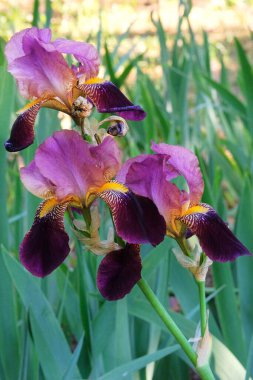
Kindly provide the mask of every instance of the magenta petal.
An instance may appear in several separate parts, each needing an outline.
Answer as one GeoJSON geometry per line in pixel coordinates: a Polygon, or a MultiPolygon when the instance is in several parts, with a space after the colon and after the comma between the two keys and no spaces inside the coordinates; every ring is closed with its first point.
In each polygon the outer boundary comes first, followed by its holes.
{"type": "Polygon", "coordinates": [[[50,42],[51,36],[51,32],[49,28],[41,29],[35,28],[37,27],[31,27],[33,28],[28,28],[14,34],[10,40],[6,45],[5,50],[5,54],[7,58],[8,62],[8,64],[12,63],[14,60],[25,55],[23,44],[23,41],[24,37],[28,37],[31,39],[36,39],[42,43],[46,44],[50,42]]]}
{"type": "Polygon", "coordinates": [[[87,80],[98,75],[99,67],[100,62],[98,53],[96,48],[91,44],[83,42],[78,42],[61,38],[54,41],[53,44],[57,51],[68,54],[72,54],[81,65],[78,69],[78,73],[85,75],[85,80],[87,80]]]}
{"type": "Polygon", "coordinates": [[[125,193],[112,190],[108,190],[98,195],[107,203],[111,210],[117,234],[126,241],[133,244],[146,243],[150,243],[153,245],[159,244],[164,238],[166,231],[166,227],[164,219],[159,213],[157,208],[153,202],[148,198],[136,195],[129,191],[125,193]]]}
{"type": "Polygon", "coordinates": [[[85,201],[86,193],[91,186],[102,186],[105,181],[105,176],[109,174],[109,169],[111,162],[113,172],[118,164],[116,158],[111,157],[112,153],[117,150],[115,141],[109,137],[110,140],[105,139],[99,146],[95,147],[89,144],[75,131],[67,130],[58,131],[44,141],[36,151],[35,162],[41,174],[51,182],[56,187],[56,196],[61,199],[69,195],[75,195],[81,200],[85,201]],[[106,149],[103,151],[103,146],[106,149]]]}
{"type": "Polygon", "coordinates": [[[85,94],[95,105],[98,111],[102,113],[116,113],[122,117],[128,120],[134,120],[136,121],[144,119],[146,115],[145,111],[139,106],[137,106],[130,102],[124,94],[111,82],[106,81],[101,83],[85,84],[81,85],[80,88],[85,94]]]}
{"type": "Polygon", "coordinates": [[[29,165],[20,169],[20,174],[21,180],[28,191],[35,195],[36,196],[42,198],[46,198],[49,193],[54,194],[55,192],[55,188],[51,182],[41,174],[37,166],[36,165],[34,159],[29,165]]]}
{"type": "MultiPolygon", "coordinates": [[[[151,149],[158,154],[167,155],[168,158],[167,163],[172,166],[177,173],[174,177],[179,176],[183,176],[187,182],[189,189],[190,201],[192,204],[196,204],[200,202],[203,192],[204,188],[204,184],[202,176],[200,169],[198,160],[195,154],[189,150],[181,146],[170,145],[163,143],[158,144],[152,143],[151,149]]],[[[170,176],[169,180],[173,179],[170,176]]]]}
{"type": "Polygon", "coordinates": [[[181,195],[180,191],[175,184],[169,182],[168,178],[174,178],[177,173],[171,165],[167,165],[167,156],[158,154],[154,155],[140,155],[125,162],[116,177],[117,181],[125,183],[128,188],[136,194],[147,197],[153,201],[157,207],[160,213],[165,219],[168,224],[172,214],[173,215],[177,215],[181,213],[181,195]]]}
{"type": "Polygon", "coordinates": [[[102,260],[98,269],[97,280],[97,287],[104,298],[111,301],[120,299],[130,292],[135,284],[141,279],[141,271],[142,267],[140,253],[140,247],[137,245],[133,245],[127,244],[125,248],[111,252],[102,260]]]}
{"type": "Polygon", "coordinates": [[[43,102],[44,101],[37,103],[21,114],[17,118],[12,127],[10,137],[4,144],[7,151],[14,152],[22,150],[29,146],[33,143],[34,139],[34,128],[35,120],[43,102]]]}
{"type": "Polygon", "coordinates": [[[29,38],[26,35],[23,39],[23,47],[26,54],[16,59],[10,63],[8,69],[17,81],[20,92],[23,97],[27,98],[47,96],[57,96],[64,101],[66,101],[67,94],[71,91],[76,81],[76,79],[72,71],[68,66],[62,55],[58,52],[51,49],[55,49],[51,44],[45,47],[37,40],[29,38]]]}
{"type": "Polygon", "coordinates": [[[37,211],[34,222],[30,230],[26,235],[20,247],[20,260],[27,270],[36,276],[43,277],[49,274],[59,266],[64,261],[68,254],[70,249],[68,243],[69,239],[64,229],[63,216],[66,207],[58,205],[47,215],[41,218],[39,217],[40,207],[37,211]]]}
{"type": "Polygon", "coordinates": [[[206,207],[208,211],[204,213],[191,213],[180,218],[181,221],[186,224],[192,234],[194,234],[198,237],[201,247],[208,257],[214,261],[224,262],[233,260],[242,255],[251,255],[247,248],[239,241],[229,228],[218,215],[213,208],[205,204],[200,204],[205,207],[206,207]]]}
{"type": "Polygon", "coordinates": [[[102,143],[96,146],[90,146],[90,153],[92,157],[96,160],[97,164],[103,172],[104,178],[108,180],[112,179],[116,175],[120,168],[122,154],[116,142],[112,137],[108,136],[102,142],[102,143]]]}

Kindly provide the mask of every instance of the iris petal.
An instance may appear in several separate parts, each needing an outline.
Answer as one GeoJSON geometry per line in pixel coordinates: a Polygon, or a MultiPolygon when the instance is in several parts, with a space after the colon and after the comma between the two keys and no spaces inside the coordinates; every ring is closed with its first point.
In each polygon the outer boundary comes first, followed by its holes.
{"type": "Polygon", "coordinates": [[[157,208],[153,202],[148,198],[136,195],[126,188],[125,192],[116,189],[108,189],[98,194],[97,195],[107,203],[111,210],[116,230],[119,236],[129,243],[135,244],[144,243],[150,243],[153,245],[157,245],[164,239],[166,228],[165,222],[163,218],[159,213],[157,208]]]}
{"type": "Polygon", "coordinates": [[[49,99],[41,99],[31,105],[31,107],[26,110],[18,116],[12,127],[10,137],[4,144],[7,151],[12,152],[16,152],[24,149],[29,146],[33,143],[35,134],[34,133],[34,128],[35,120],[40,109],[43,103],[44,103],[49,99]]]}
{"type": "Polygon", "coordinates": [[[140,253],[140,247],[136,245],[127,244],[125,248],[111,252],[102,260],[98,269],[97,280],[97,287],[104,298],[108,300],[117,300],[122,298],[131,291],[133,287],[141,277],[141,271],[142,267],[140,253]]]}
{"type": "Polygon", "coordinates": [[[251,255],[247,248],[240,242],[211,206],[202,203],[199,205],[192,208],[193,213],[189,211],[179,219],[189,228],[190,232],[198,237],[201,247],[208,257],[215,261],[225,262],[233,260],[242,255],[251,255]]]}
{"type": "Polygon", "coordinates": [[[34,222],[30,230],[26,235],[20,247],[20,260],[25,267],[29,271],[34,275],[39,277],[43,277],[49,274],[59,266],[64,261],[68,254],[70,249],[68,243],[69,239],[67,234],[64,229],[63,217],[67,204],[57,205],[53,208],[46,215],[41,217],[41,212],[47,208],[47,203],[52,200],[47,200],[40,205],[36,213],[34,222]]]}
{"type": "Polygon", "coordinates": [[[96,79],[79,86],[80,90],[84,92],[85,96],[89,98],[95,105],[98,111],[102,113],[116,113],[122,117],[128,120],[141,120],[145,118],[146,114],[144,110],[139,106],[137,106],[130,102],[128,98],[112,83],[108,81],[103,82],[100,80],[94,80],[96,79]]]}

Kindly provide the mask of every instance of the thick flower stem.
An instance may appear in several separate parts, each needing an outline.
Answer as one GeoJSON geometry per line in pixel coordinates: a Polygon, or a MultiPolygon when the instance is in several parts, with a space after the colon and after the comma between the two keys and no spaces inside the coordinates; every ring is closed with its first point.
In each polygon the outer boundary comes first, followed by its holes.
{"type": "Polygon", "coordinates": [[[196,281],[196,282],[198,286],[199,294],[200,312],[201,331],[201,336],[203,337],[205,333],[207,320],[206,309],[205,289],[205,281],[196,281]]]}
{"type": "Polygon", "coordinates": [[[202,380],[215,380],[211,370],[208,364],[202,367],[197,367],[197,355],[188,341],[181,331],[170,316],[164,307],[160,302],[152,290],[143,278],[137,282],[137,284],[145,296],[152,306],[155,311],[159,316],[176,340],[180,345],[182,349],[190,360],[195,368],[196,371],[200,376],[202,380]]]}

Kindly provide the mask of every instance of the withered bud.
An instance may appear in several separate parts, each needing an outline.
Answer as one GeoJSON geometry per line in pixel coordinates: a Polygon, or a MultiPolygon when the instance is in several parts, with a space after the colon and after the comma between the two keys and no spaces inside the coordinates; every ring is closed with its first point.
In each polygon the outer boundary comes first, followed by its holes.
{"type": "Polygon", "coordinates": [[[79,96],[73,103],[71,109],[71,113],[74,118],[86,118],[90,116],[93,108],[93,105],[88,99],[81,96],[79,96]]]}
{"type": "Polygon", "coordinates": [[[127,124],[121,121],[113,121],[107,130],[107,133],[113,136],[125,136],[128,130],[127,124]]]}

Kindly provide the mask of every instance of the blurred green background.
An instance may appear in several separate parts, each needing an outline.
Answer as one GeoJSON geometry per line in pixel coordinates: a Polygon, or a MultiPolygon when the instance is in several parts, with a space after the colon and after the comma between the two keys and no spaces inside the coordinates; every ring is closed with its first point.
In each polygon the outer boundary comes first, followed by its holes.
{"type": "MultiPolygon", "coordinates": [[[[112,81],[149,113],[142,123],[130,123],[130,130],[126,138],[119,141],[126,157],[150,151],[150,140],[183,145],[194,150],[199,158],[205,182],[204,201],[216,208],[246,246],[253,252],[253,89],[252,50],[253,10],[251,1],[113,1],[27,1],[2,0],[0,6],[1,38],[0,61],[0,110],[1,124],[0,133],[1,147],[7,138],[17,110],[26,103],[19,95],[14,81],[7,71],[3,51],[5,42],[17,31],[32,25],[52,28],[54,38],[62,37],[93,42],[97,46],[102,60],[101,75],[112,81]]],[[[96,273],[99,259],[89,253],[73,238],[71,243],[72,251],[67,261],[51,275],[42,280],[35,278],[23,269],[18,260],[18,247],[32,223],[39,200],[26,192],[19,179],[18,167],[32,159],[36,148],[54,130],[70,126],[70,120],[56,111],[42,109],[36,123],[36,143],[21,153],[9,154],[0,148],[0,193],[0,240],[1,244],[0,267],[0,380],[66,380],[77,379],[106,380],[178,380],[197,379],[184,355],[138,290],[134,289],[125,299],[115,302],[105,302],[96,289],[96,273]]],[[[208,278],[207,294],[210,328],[213,338],[212,368],[219,380],[240,380],[253,378],[253,257],[241,257],[236,262],[224,264],[215,263],[208,278]]],[[[159,247],[142,246],[143,274],[188,338],[194,336],[199,317],[197,288],[191,275],[177,263],[172,253],[173,241],[166,239],[159,247]]],[[[106,234],[106,218],[101,233],[106,234]]],[[[67,220],[66,227],[71,232],[67,220]]]]}

